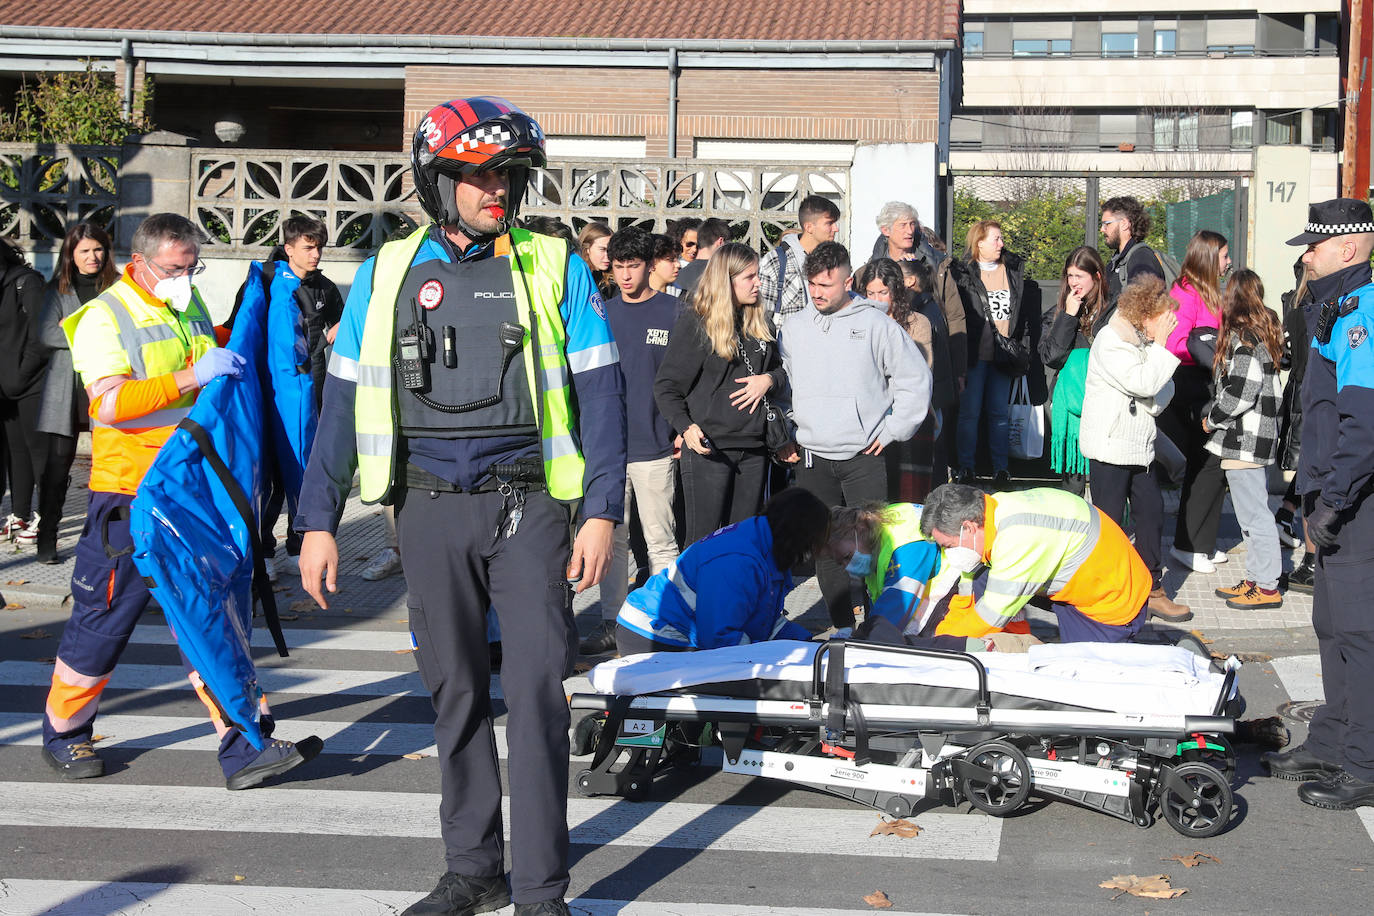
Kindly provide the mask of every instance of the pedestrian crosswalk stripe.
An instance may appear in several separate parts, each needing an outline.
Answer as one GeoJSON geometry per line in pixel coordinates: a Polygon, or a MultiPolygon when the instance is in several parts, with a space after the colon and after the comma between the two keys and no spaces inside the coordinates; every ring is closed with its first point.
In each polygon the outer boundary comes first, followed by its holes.
{"type": "MultiPolygon", "coordinates": [[[[0,913],[42,913],[46,916],[93,916],[126,912],[149,916],[192,914],[199,916],[240,916],[257,912],[273,914],[315,912],[345,913],[349,916],[392,916],[424,895],[424,891],[401,891],[237,885],[72,881],[0,878],[0,913]]],[[[568,901],[574,916],[660,916],[667,911],[677,916],[853,916],[854,910],[644,901],[622,901],[578,898],[568,901]]],[[[937,916],[896,909],[883,911],[896,916],[937,916]]],[[[514,906],[497,911],[493,916],[511,916],[514,906]]]]}
{"type": "MultiPolygon", "coordinates": [[[[274,666],[268,662],[257,667],[259,685],[271,700],[273,694],[352,695],[377,697],[430,696],[416,671],[318,669],[274,666]]],[[[119,664],[108,686],[117,689],[172,690],[191,690],[183,667],[172,665],[119,664]]],[[[49,686],[52,677],[53,665],[39,662],[9,661],[0,663],[0,686],[49,686]]],[[[563,682],[566,693],[591,692],[591,685],[585,677],[577,676],[563,682]]],[[[503,699],[499,676],[493,678],[489,692],[491,699],[503,699]]]]}
{"type": "MultiPolygon", "coordinates": [[[[438,794],[280,787],[237,793],[207,787],[125,785],[113,783],[48,783],[0,781],[0,825],[54,828],[167,830],[355,836],[439,837],[438,794]]],[[[640,802],[600,798],[568,800],[568,822],[574,844],[834,856],[837,850],[856,857],[996,861],[1003,823],[998,818],[929,811],[916,818],[923,830],[919,838],[869,837],[879,814],[865,810],[770,807],[679,802],[640,802]]],[[[509,799],[503,799],[504,821],[509,826],[509,799]]]]}
{"type": "MultiPolygon", "coordinates": [[[[290,628],[285,630],[287,645],[292,649],[406,652],[411,649],[409,630],[363,630],[357,629],[341,630],[290,628]]],[[[175,645],[175,640],[167,625],[143,625],[135,627],[130,643],[148,645],[175,645]]],[[[254,628],[251,637],[251,646],[270,649],[275,645],[265,627],[254,628]]]]}
{"type": "Polygon", "coordinates": [[[1316,655],[1299,655],[1276,658],[1271,662],[1290,699],[1295,702],[1322,701],[1324,697],[1320,672],[1320,657],[1316,655]]]}

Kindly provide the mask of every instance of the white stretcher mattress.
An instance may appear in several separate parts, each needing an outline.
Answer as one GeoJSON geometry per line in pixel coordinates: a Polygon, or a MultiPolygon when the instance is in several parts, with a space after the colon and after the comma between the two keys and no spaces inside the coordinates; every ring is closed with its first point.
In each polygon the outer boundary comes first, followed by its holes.
{"type": "MultiPolygon", "coordinates": [[[[1181,647],[1126,644],[1075,643],[1035,645],[1025,654],[981,653],[975,657],[984,665],[994,708],[1095,710],[1128,714],[1166,713],[1189,715],[1212,715],[1225,675],[1212,671],[1208,661],[1181,647]]],[[[688,653],[651,653],[610,660],[595,667],[588,676],[598,694],[628,696],[664,693],[723,696],[752,699],[803,700],[810,695],[813,659],[819,643],[782,640],[688,653]]],[[[871,650],[850,644],[845,651],[846,678],[851,699],[862,704],[972,707],[976,700],[976,672],[965,660],[917,657],[871,650]]]]}

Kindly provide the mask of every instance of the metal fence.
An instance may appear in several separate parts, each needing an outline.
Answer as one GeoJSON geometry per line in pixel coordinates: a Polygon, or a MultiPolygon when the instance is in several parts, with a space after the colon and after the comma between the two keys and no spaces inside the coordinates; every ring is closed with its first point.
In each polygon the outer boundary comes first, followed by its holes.
{"type": "Polygon", "coordinates": [[[1027,258],[1029,276],[1057,286],[1066,257],[1081,244],[1099,248],[1105,260],[1112,254],[1099,234],[1100,203],[1116,196],[1134,196],[1144,205],[1152,223],[1145,239],[1155,249],[1170,252],[1181,261],[1188,241],[1199,228],[1217,231],[1230,241],[1232,259],[1238,264],[1245,264],[1247,188],[1251,172],[1139,173],[1102,173],[965,171],[954,173],[946,228],[951,250],[962,251],[968,228],[979,219],[997,219],[1002,225],[1007,248],[1027,258]]]}

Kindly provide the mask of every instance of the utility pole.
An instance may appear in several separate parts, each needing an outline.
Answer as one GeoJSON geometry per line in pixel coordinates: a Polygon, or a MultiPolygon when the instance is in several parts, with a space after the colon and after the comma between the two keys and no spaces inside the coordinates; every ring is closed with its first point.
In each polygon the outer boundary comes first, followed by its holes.
{"type": "Polygon", "coordinates": [[[1371,96],[1371,44],[1374,39],[1374,0],[1348,0],[1348,22],[1347,65],[1344,83],[1344,126],[1341,193],[1344,197],[1368,199],[1370,188],[1371,130],[1371,111],[1374,107],[1374,100],[1371,96]]]}

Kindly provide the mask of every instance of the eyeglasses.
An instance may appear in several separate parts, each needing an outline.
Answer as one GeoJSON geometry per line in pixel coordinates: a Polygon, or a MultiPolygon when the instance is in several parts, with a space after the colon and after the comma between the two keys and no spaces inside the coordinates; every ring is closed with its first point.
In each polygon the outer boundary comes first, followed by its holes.
{"type": "Polygon", "coordinates": [[[1100,228],[1105,228],[1113,223],[1121,221],[1121,218],[1113,218],[1115,219],[1102,220],[1100,224],[1100,228]]]}
{"type": "Polygon", "coordinates": [[[695,242],[683,242],[682,245],[683,248],[697,248],[699,243],[695,242]]]}
{"type": "Polygon", "coordinates": [[[164,275],[168,279],[175,279],[184,276],[196,277],[203,273],[207,267],[205,263],[198,260],[190,267],[174,269],[165,268],[150,260],[149,263],[164,275]]]}

